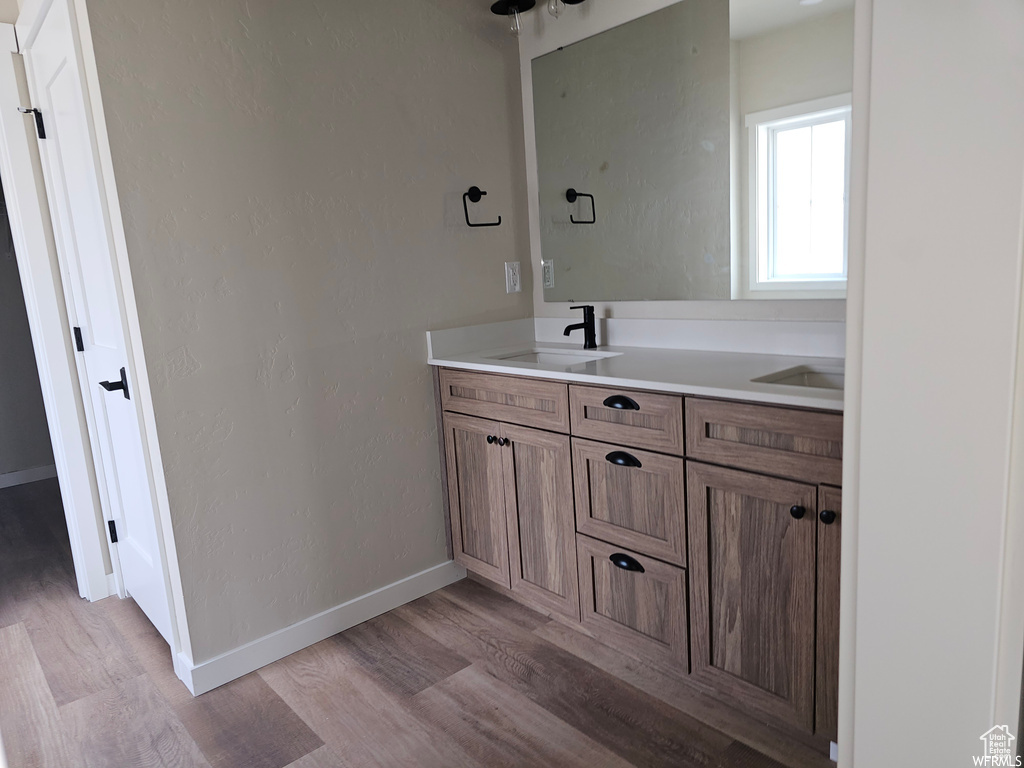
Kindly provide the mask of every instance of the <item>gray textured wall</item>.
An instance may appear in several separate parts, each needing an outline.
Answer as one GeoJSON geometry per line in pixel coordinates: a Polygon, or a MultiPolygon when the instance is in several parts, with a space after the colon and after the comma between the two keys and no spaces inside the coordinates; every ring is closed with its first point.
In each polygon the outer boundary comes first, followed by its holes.
{"type": "Polygon", "coordinates": [[[6,209],[0,194],[0,475],[37,467],[53,465],[53,456],[17,263],[11,240],[6,209]]]}
{"type": "Polygon", "coordinates": [[[485,4],[470,0],[399,0],[353,3],[251,0],[89,0],[89,11],[154,400],[196,663],[446,559],[431,380],[424,358],[427,329],[531,315],[517,47],[485,4]],[[501,228],[469,229],[463,223],[461,193],[474,183],[489,191],[476,215],[505,217],[501,228]],[[524,293],[505,296],[502,262],[522,257],[524,293]]]}

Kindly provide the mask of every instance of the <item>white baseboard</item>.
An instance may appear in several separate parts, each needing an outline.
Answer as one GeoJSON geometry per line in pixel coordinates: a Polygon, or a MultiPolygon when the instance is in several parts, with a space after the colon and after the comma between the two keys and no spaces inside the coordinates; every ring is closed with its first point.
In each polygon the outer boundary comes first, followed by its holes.
{"type": "Polygon", "coordinates": [[[175,658],[175,671],[195,697],[347,629],[464,578],[467,572],[451,560],[358,597],[194,666],[183,653],[175,658]]]}
{"type": "Polygon", "coordinates": [[[107,596],[120,596],[118,593],[116,577],[113,573],[106,574],[107,596]]]}
{"type": "Polygon", "coordinates": [[[56,469],[55,465],[49,465],[0,474],[0,489],[19,485],[56,477],[56,469]]]}

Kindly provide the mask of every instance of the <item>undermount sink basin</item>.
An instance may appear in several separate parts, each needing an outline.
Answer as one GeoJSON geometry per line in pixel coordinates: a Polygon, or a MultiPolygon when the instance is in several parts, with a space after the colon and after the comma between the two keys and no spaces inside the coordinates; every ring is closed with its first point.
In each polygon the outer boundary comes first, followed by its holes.
{"type": "Polygon", "coordinates": [[[754,379],[753,382],[805,387],[839,390],[843,390],[845,382],[845,370],[840,367],[808,366],[804,365],[791,368],[754,379]]]}
{"type": "Polygon", "coordinates": [[[621,352],[608,352],[593,350],[531,347],[530,348],[486,356],[490,359],[511,363],[526,363],[555,366],[568,366],[586,363],[621,355],[621,352]]]}

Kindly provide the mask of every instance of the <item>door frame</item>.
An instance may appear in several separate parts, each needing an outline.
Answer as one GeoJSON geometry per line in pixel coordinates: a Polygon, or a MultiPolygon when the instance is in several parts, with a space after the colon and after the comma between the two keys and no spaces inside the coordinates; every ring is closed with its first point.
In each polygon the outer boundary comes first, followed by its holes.
{"type": "MultiPolygon", "coordinates": [[[[102,545],[107,546],[105,525],[99,523],[99,534],[95,541],[90,536],[88,527],[81,523],[90,516],[94,527],[100,507],[96,469],[92,462],[89,433],[78,382],[38,150],[30,145],[35,135],[31,118],[15,111],[28,94],[18,94],[14,58],[0,62],[0,172],[4,172],[12,161],[21,162],[8,174],[19,208],[11,207],[12,228],[31,229],[33,236],[28,242],[20,232],[14,236],[23,281],[31,280],[32,294],[26,289],[26,304],[28,305],[33,338],[45,342],[37,346],[37,360],[69,525],[88,529],[79,542],[71,538],[76,567],[91,572],[102,564],[102,545]],[[70,450],[73,457],[84,453],[93,487],[92,502],[88,510],[79,502],[85,498],[82,481],[66,490],[61,468],[70,450]],[[63,405],[66,408],[70,391],[77,406],[73,419],[66,413],[60,420],[49,416],[63,405]],[[29,198],[36,205],[26,213],[20,203],[29,198]],[[38,280],[36,274],[45,264],[47,280],[38,280]],[[60,384],[60,392],[53,392],[53,380],[60,384]]],[[[14,53],[29,52],[53,2],[63,2],[69,7],[72,37],[84,82],[81,84],[87,104],[90,138],[97,167],[104,221],[112,247],[113,268],[126,341],[126,366],[134,385],[149,490],[157,517],[158,548],[171,615],[171,651],[177,676],[189,685],[193,660],[145,354],[85,0],[24,0],[16,25],[0,25],[0,43],[11,39],[14,53]]],[[[116,584],[83,595],[93,600],[116,593],[116,584]]],[[[116,548],[107,548],[116,559],[116,548]]],[[[24,62],[31,75],[30,61],[24,62]]]]}

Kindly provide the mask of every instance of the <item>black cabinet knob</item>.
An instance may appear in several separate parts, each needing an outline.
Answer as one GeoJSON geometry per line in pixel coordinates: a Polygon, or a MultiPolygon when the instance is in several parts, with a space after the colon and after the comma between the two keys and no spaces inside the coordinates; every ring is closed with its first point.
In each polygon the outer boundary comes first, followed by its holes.
{"type": "Polygon", "coordinates": [[[821,522],[827,525],[834,523],[837,518],[837,513],[832,510],[827,509],[821,511],[819,515],[821,522]]]}
{"type": "Polygon", "coordinates": [[[510,445],[510,440],[506,438],[498,438],[497,443],[500,447],[504,447],[505,446],[510,445]]]}
{"type": "Polygon", "coordinates": [[[805,507],[799,505],[795,505],[790,508],[790,512],[791,516],[795,519],[802,519],[805,515],[806,511],[805,507]]]}
{"type": "Polygon", "coordinates": [[[488,444],[493,444],[495,443],[497,439],[496,437],[492,435],[488,435],[486,439],[488,444]]]}

